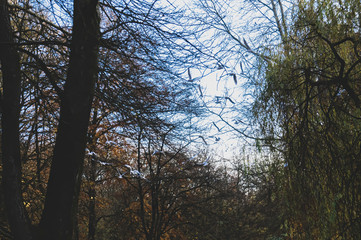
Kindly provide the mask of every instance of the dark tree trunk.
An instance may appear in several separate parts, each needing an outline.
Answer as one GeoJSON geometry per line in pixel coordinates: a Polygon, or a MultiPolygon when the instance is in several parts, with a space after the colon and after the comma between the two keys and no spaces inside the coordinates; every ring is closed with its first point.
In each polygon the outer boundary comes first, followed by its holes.
{"type": "Polygon", "coordinates": [[[79,193],[86,142],[86,137],[89,121],[90,111],[92,103],[95,82],[97,78],[97,64],[99,37],[99,18],[97,10],[98,0],[74,0],[73,32],[70,59],[68,73],[66,82],[61,100],[60,118],[48,186],[43,215],[40,225],[41,240],[68,240],[72,239],[77,209],[77,205],[79,193]]]}
{"type": "Polygon", "coordinates": [[[32,239],[30,234],[29,223],[26,213],[21,192],[21,171],[20,152],[19,129],[20,102],[21,82],[19,56],[13,38],[8,9],[8,5],[6,0],[0,0],[0,56],[2,75],[3,96],[1,100],[2,116],[2,149],[3,185],[5,203],[10,227],[15,239],[18,240],[32,239]]]}
{"type": "Polygon", "coordinates": [[[88,240],[95,240],[96,226],[96,211],[95,213],[96,207],[96,188],[95,190],[96,182],[96,162],[92,159],[90,163],[90,178],[89,199],[89,215],[88,234],[88,240]]]}

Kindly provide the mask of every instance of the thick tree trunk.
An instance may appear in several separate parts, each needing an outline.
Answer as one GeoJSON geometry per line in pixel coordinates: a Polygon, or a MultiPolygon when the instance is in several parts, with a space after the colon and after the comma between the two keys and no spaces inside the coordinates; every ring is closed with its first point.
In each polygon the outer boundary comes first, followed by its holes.
{"type": "Polygon", "coordinates": [[[29,224],[26,213],[21,192],[21,170],[20,153],[19,130],[20,101],[21,83],[19,56],[14,43],[10,21],[7,2],[6,0],[0,0],[0,56],[2,75],[3,98],[1,99],[2,115],[2,158],[4,196],[9,223],[13,235],[16,240],[32,239],[30,233],[29,224]]]}
{"type": "Polygon", "coordinates": [[[48,186],[43,215],[40,225],[41,240],[68,240],[72,239],[76,214],[86,143],[86,137],[89,121],[90,111],[92,103],[95,82],[97,77],[97,64],[99,37],[99,17],[97,11],[98,0],[74,0],[74,7],[73,32],[69,67],[67,78],[63,94],[61,98],[60,118],[48,186]]]}

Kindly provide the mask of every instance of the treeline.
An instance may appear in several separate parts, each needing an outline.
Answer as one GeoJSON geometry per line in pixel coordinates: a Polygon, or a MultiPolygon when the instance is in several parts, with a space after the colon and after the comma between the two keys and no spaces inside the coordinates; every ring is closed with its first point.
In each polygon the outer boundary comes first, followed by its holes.
{"type": "Polygon", "coordinates": [[[210,239],[359,239],[361,222],[360,163],[361,135],[360,106],[361,84],[360,79],[361,3],[357,1],[277,1],[273,0],[231,1],[216,0],[194,1],[192,6],[153,1],[97,1],[93,0],[63,1],[0,1],[1,121],[1,163],[0,235],[1,239],[210,239]],[[232,162],[221,163],[209,150],[207,145],[221,141],[218,136],[207,136],[211,127],[219,132],[232,132],[244,140],[244,150],[234,154],[232,162]],[[216,71],[219,81],[231,80],[232,84],[243,89],[239,95],[227,88],[223,96],[205,97],[199,81],[203,76],[216,71]],[[203,118],[210,114],[214,115],[208,127],[203,118]]]}

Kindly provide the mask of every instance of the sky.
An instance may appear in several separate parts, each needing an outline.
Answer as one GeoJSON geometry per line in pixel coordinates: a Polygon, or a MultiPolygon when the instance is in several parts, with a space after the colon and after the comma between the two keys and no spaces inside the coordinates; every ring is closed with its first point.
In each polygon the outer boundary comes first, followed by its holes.
{"type": "MultiPolygon", "coordinates": [[[[245,92],[243,87],[244,81],[239,74],[241,67],[238,56],[235,53],[235,57],[231,57],[222,63],[227,67],[221,68],[216,65],[211,69],[206,70],[202,69],[192,68],[188,68],[193,78],[198,79],[196,84],[199,97],[208,108],[218,114],[222,113],[226,120],[233,124],[235,119],[239,113],[232,110],[235,106],[238,106],[245,101],[244,96],[245,92]],[[236,74],[236,82],[232,74],[236,74]]],[[[212,152],[214,158],[232,160],[234,156],[238,154],[247,142],[239,136],[235,136],[235,133],[230,131],[226,124],[222,123],[219,118],[211,113],[208,118],[203,121],[208,130],[204,135],[207,145],[202,146],[212,152]]],[[[188,0],[164,0],[165,4],[169,4],[180,7],[188,6],[193,10],[192,4],[196,1],[188,0]]],[[[240,17],[235,14],[237,10],[237,6],[232,6],[233,13],[229,15],[230,24],[234,25],[232,21],[238,21],[240,17]]],[[[207,31],[209,32],[202,36],[205,41],[212,37],[214,31],[207,31]]],[[[216,45],[212,50],[216,53],[221,52],[216,45]]],[[[59,8],[59,5],[49,4],[59,8]]],[[[200,144],[204,141],[199,140],[200,144]]],[[[225,58],[221,60],[226,60],[225,58]]]]}

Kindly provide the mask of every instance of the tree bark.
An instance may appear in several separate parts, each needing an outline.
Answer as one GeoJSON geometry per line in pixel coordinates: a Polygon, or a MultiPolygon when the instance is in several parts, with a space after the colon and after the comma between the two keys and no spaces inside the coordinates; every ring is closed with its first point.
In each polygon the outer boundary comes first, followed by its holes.
{"type": "Polygon", "coordinates": [[[2,156],[3,178],[2,182],[4,191],[4,196],[8,219],[12,234],[16,240],[27,240],[31,239],[30,226],[25,208],[23,202],[23,198],[21,192],[21,170],[20,151],[19,128],[20,103],[21,81],[19,56],[13,38],[9,15],[7,0],[0,0],[0,56],[2,75],[3,96],[1,100],[2,116],[2,156]]]}
{"type": "Polygon", "coordinates": [[[98,68],[97,70],[99,43],[99,16],[97,10],[98,0],[74,0],[74,7],[73,28],[69,68],[63,94],[61,96],[61,102],[60,117],[53,157],[44,209],[40,225],[40,239],[47,240],[71,240],[73,233],[77,209],[77,205],[82,174],[82,170],[86,144],[86,137],[94,91],[94,87],[97,77],[98,68]]]}

